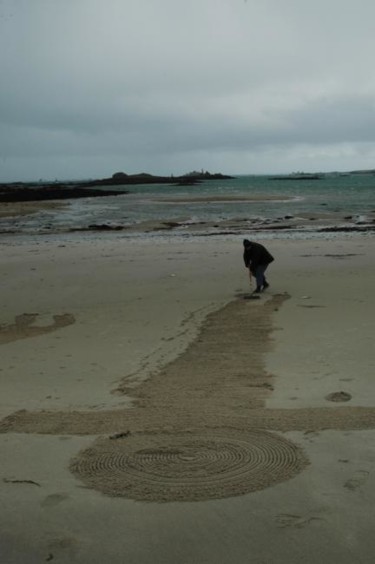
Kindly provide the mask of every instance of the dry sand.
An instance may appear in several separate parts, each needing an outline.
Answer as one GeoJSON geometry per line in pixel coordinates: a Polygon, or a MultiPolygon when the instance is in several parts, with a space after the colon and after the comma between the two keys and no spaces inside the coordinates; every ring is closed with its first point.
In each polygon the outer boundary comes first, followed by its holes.
{"type": "Polygon", "coordinates": [[[350,239],[299,241],[270,240],[267,244],[276,259],[269,272],[271,287],[259,300],[248,300],[249,284],[242,262],[241,240],[204,239],[139,241],[120,238],[47,238],[2,240],[0,258],[2,290],[0,329],[1,370],[0,443],[2,464],[0,487],[2,506],[0,529],[0,563],[46,562],[185,563],[372,562],[375,548],[371,533],[373,528],[375,407],[371,384],[375,366],[373,304],[375,275],[373,238],[369,235],[350,239]]]}

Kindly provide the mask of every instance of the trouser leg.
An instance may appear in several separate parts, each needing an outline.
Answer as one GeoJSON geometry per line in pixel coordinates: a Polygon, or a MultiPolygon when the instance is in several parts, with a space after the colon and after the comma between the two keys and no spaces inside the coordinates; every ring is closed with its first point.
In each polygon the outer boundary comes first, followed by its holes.
{"type": "Polygon", "coordinates": [[[265,272],[268,266],[267,264],[262,264],[264,265],[259,265],[256,269],[255,273],[257,288],[261,290],[261,287],[265,285],[266,281],[265,276],[265,272]]]}

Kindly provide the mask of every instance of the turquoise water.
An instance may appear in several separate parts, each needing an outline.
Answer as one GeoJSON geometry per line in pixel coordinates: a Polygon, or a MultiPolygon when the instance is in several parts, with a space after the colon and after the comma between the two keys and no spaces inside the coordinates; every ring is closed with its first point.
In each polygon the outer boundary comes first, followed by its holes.
{"type": "Polygon", "coordinates": [[[267,176],[239,176],[229,180],[218,180],[206,181],[196,186],[180,187],[169,185],[153,185],[123,186],[124,191],[131,191],[123,196],[74,200],[64,209],[59,211],[45,212],[23,218],[2,220],[1,224],[2,230],[7,230],[24,232],[46,230],[67,230],[105,223],[114,226],[133,226],[143,222],[162,221],[175,221],[188,225],[206,222],[249,221],[253,225],[260,225],[266,221],[282,220],[287,217],[297,218],[301,215],[312,214],[327,216],[332,215],[333,224],[341,223],[345,220],[349,225],[368,219],[372,221],[375,210],[375,175],[323,175],[319,180],[277,180],[267,176]],[[251,202],[245,198],[254,198],[251,202]]]}
{"type": "Polygon", "coordinates": [[[214,221],[218,219],[253,218],[276,218],[290,215],[297,216],[304,213],[339,213],[358,216],[365,215],[375,210],[375,176],[356,176],[326,176],[319,180],[276,180],[263,176],[241,176],[231,180],[219,181],[208,181],[193,187],[178,187],[167,185],[149,185],[130,187],[131,193],[121,198],[121,202],[113,198],[106,199],[107,209],[103,209],[103,202],[96,200],[90,203],[91,211],[95,212],[96,219],[109,219],[130,224],[136,222],[163,218],[167,220],[180,219],[188,221],[214,221]],[[194,201],[195,198],[235,197],[251,197],[262,198],[258,201],[194,201]],[[278,200],[266,200],[274,196],[278,200]]]}

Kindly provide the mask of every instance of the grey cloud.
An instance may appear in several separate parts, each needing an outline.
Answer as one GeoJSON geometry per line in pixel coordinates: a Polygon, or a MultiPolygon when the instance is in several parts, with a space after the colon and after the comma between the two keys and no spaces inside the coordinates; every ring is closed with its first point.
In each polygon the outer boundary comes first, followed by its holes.
{"type": "Polygon", "coordinates": [[[63,174],[70,162],[75,173],[87,174],[87,166],[103,167],[103,175],[125,158],[127,166],[159,173],[162,166],[175,173],[218,162],[222,171],[240,172],[267,171],[267,158],[271,169],[308,164],[315,169],[336,167],[339,162],[352,168],[370,165],[373,152],[375,83],[371,71],[375,40],[372,27],[375,14],[375,4],[369,0],[362,0],[360,8],[354,0],[304,2],[293,0],[260,2],[256,0],[193,0],[184,3],[168,0],[113,0],[109,4],[98,0],[50,0],[8,0],[0,3],[0,69],[2,80],[0,92],[0,181],[12,179],[15,172],[26,177],[44,165],[53,177],[63,174]]]}

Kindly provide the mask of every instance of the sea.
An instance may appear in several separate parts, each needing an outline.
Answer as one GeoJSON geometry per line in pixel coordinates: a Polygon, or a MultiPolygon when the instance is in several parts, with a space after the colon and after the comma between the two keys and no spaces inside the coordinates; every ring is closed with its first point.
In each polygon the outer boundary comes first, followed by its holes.
{"type": "Polygon", "coordinates": [[[332,237],[344,233],[351,235],[359,233],[370,237],[375,231],[375,174],[330,173],[318,175],[293,175],[280,177],[264,175],[239,175],[228,179],[206,180],[196,185],[180,186],[169,184],[132,185],[99,187],[104,190],[122,190],[124,195],[63,200],[61,207],[45,210],[29,215],[0,219],[0,235],[33,234],[84,234],[107,235],[111,233],[131,238],[148,237],[181,237],[228,236],[242,234],[249,236],[288,238],[332,237]]]}

